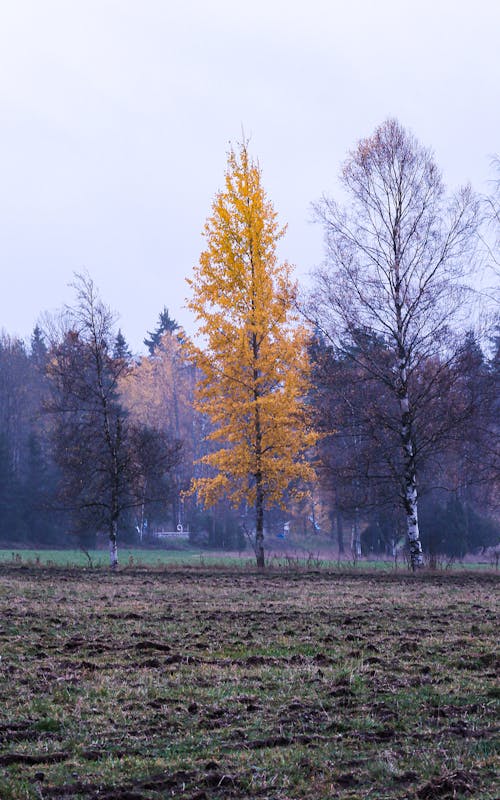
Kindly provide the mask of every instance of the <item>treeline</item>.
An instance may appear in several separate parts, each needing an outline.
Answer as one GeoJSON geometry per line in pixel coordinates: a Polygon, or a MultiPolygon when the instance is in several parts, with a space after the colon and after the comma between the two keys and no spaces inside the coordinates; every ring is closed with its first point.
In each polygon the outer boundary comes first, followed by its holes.
{"type": "MultiPolygon", "coordinates": [[[[215,548],[244,549],[246,542],[241,519],[227,500],[211,510],[198,509],[193,499],[182,495],[202,468],[196,462],[205,452],[208,421],[191,408],[196,371],[183,354],[183,334],[164,308],[154,331],[147,336],[149,354],[134,359],[121,332],[108,328],[102,346],[103,384],[110,407],[106,421],[96,365],[86,363],[81,344],[69,330],[59,342],[48,343],[37,326],[28,344],[4,333],[0,338],[0,540],[3,545],[95,546],[97,530],[107,530],[113,513],[112,496],[116,496],[115,520],[122,542],[148,542],[148,533],[158,529],[175,530],[179,523],[191,529],[195,541],[215,548]],[[111,479],[116,468],[119,476],[115,488],[111,479]]],[[[372,553],[393,553],[405,536],[404,519],[397,501],[399,489],[397,407],[359,365],[360,352],[337,351],[318,334],[310,345],[313,376],[310,398],[316,424],[323,434],[313,458],[319,479],[308,501],[283,511],[276,507],[267,522],[268,529],[279,534],[292,516],[297,530],[310,535],[321,530],[346,557],[372,553]]],[[[498,543],[498,438],[500,362],[500,329],[487,357],[471,332],[464,334],[459,360],[451,368],[444,360],[433,363],[435,387],[421,411],[427,427],[420,440],[421,538],[425,553],[459,556],[498,543]]],[[[385,346],[373,335],[370,346],[378,359],[388,358],[385,346]]]]}
{"type": "Polygon", "coordinates": [[[88,274],[75,276],[75,303],[24,342],[4,332],[0,338],[0,542],[4,545],[95,545],[98,531],[109,537],[112,564],[117,562],[117,542],[146,542],[154,531],[189,527],[191,539],[207,546],[241,549],[252,540],[260,567],[264,562],[264,534],[325,535],[349,558],[371,553],[396,554],[406,541],[414,569],[422,560],[422,554],[460,556],[498,543],[499,533],[500,324],[490,312],[488,332],[479,337],[471,323],[474,294],[469,283],[480,260],[475,245],[491,225],[489,255],[494,272],[498,247],[498,197],[481,200],[467,188],[447,199],[431,154],[394,120],[388,120],[352,152],[343,167],[342,180],[350,202],[344,207],[325,197],[315,208],[325,232],[326,259],[314,276],[307,296],[300,297],[288,265],[277,262],[276,243],[283,233],[262,188],[260,171],[249,157],[246,143],[229,155],[225,189],[217,195],[205,231],[207,246],[191,281],[193,309],[205,344],[195,347],[164,307],[155,328],[144,337],[147,354],[135,357],[88,274]]]}
{"type": "Polygon", "coordinates": [[[149,354],[134,358],[120,329],[115,331],[112,314],[98,296],[93,281],[85,274],[75,278],[76,305],[52,320],[44,334],[37,324],[28,343],[3,332],[0,336],[0,543],[4,546],[38,545],[95,547],[98,532],[104,532],[116,543],[119,532],[122,543],[152,542],[156,530],[176,530],[179,525],[191,531],[193,542],[207,546],[243,550],[247,544],[239,516],[228,503],[220,503],[215,510],[206,511],[185,495],[194,476],[204,471],[196,462],[206,451],[207,420],[192,409],[196,370],[184,352],[185,336],[164,307],[154,330],[143,340],[149,354]]]}
{"type": "MultiPolygon", "coordinates": [[[[412,372],[409,389],[414,401],[413,455],[418,466],[420,535],[424,552],[431,558],[444,554],[457,558],[497,543],[499,538],[499,431],[500,335],[493,336],[488,357],[470,330],[454,346],[453,360],[449,350],[426,361],[412,372]]],[[[324,433],[319,444],[320,457],[318,468],[322,490],[329,499],[330,528],[335,531],[340,551],[361,555],[369,553],[396,553],[406,533],[401,507],[395,500],[404,490],[401,480],[403,470],[401,449],[400,410],[397,398],[383,382],[392,359],[386,343],[374,334],[364,330],[356,334],[359,345],[348,343],[338,350],[319,335],[312,346],[314,373],[312,402],[316,412],[316,424],[324,433]]]]}

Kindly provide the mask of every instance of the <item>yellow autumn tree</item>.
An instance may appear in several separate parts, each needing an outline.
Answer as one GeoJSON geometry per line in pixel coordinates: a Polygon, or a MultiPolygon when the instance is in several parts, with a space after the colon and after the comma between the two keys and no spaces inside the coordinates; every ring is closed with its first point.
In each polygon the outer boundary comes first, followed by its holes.
{"type": "Polygon", "coordinates": [[[132,420],[154,430],[163,432],[171,443],[183,443],[178,461],[170,475],[172,490],[171,504],[173,524],[183,521],[181,514],[182,494],[189,486],[193,473],[193,462],[195,458],[197,428],[191,401],[194,378],[192,364],[187,361],[183,343],[184,335],[183,330],[165,332],[158,341],[152,353],[142,358],[131,367],[120,384],[121,398],[132,420]]]}
{"type": "Polygon", "coordinates": [[[212,431],[207,438],[213,442],[213,450],[200,460],[209,467],[209,474],[194,481],[192,488],[204,504],[209,506],[227,496],[235,507],[245,504],[255,509],[255,549],[258,568],[264,568],[264,509],[283,502],[285,492],[296,492],[315,477],[306,455],[317,438],[310,427],[303,400],[308,390],[309,365],[307,354],[308,331],[300,323],[295,310],[296,286],[289,263],[278,263],[276,247],[286,228],[279,228],[276,214],[262,187],[260,167],[249,158],[247,143],[229,151],[224,189],[217,194],[204,230],[206,247],[189,283],[193,292],[187,306],[196,314],[200,345],[191,344],[191,353],[202,375],[196,387],[195,406],[211,419],[212,431]]]}

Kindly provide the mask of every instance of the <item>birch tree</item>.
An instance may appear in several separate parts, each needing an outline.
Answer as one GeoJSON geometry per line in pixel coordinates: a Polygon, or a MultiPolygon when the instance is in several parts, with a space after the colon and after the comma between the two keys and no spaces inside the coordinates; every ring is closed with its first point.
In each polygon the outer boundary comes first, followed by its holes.
{"type": "Polygon", "coordinates": [[[437,378],[433,370],[430,381],[422,383],[423,365],[440,353],[443,368],[449,368],[455,352],[450,342],[450,330],[459,317],[467,297],[464,282],[478,218],[478,204],[469,186],[447,199],[440,174],[431,153],[395,120],[387,120],[370,137],[362,140],[344,163],[340,180],[349,200],[345,208],[326,195],[315,207],[316,218],[325,227],[326,261],[315,273],[314,296],[309,313],[325,336],[334,344],[341,347],[345,341],[359,349],[358,364],[388,390],[397,402],[399,418],[400,466],[400,494],[405,514],[412,569],[416,569],[423,561],[419,534],[417,480],[420,414],[437,378]],[[393,355],[381,362],[373,358],[365,346],[365,329],[380,337],[393,355]]]}
{"type": "Polygon", "coordinates": [[[93,281],[86,275],[77,275],[75,280],[76,302],[63,316],[63,333],[53,341],[48,363],[51,396],[46,408],[54,415],[52,428],[54,456],[62,474],[60,495],[66,509],[72,512],[75,526],[106,530],[109,538],[110,564],[113,569],[118,565],[118,531],[128,512],[148,499],[153,501],[151,481],[146,494],[143,488],[151,472],[155,473],[158,480],[178,463],[179,443],[170,441],[151,425],[145,425],[130,419],[120,396],[120,383],[130,369],[127,359],[113,356],[111,348],[114,340],[112,311],[101,301],[93,281]]]}
{"type": "MultiPolygon", "coordinates": [[[[485,230],[482,240],[486,247],[486,256],[488,264],[495,280],[490,297],[498,306],[500,303],[500,286],[499,282],[500,274],[500,157],[496,156],[493,160],[492,166],[496,169],[496,177],[491,180],[492,188],[491,193],[483,198],[485,230]]],[[[498,315],[498,307],[496,310],[498,315]]]]}
{"type": "Polygon", "coordinates": [[[228,497],[236,508],[245,504],[254,509],[256,558],[259,569],[264,567],[264,511],[273,505],[282,503],[285,492],[314,477],[305,455],[316,440],[309,427],[303,402],[308,386],[307,329],[299,323],[295,309],[296,288],[290,265],[278,261],[276,247],[285,230],[279,227],[276,214],[263,189],[259,167],[250,159],[246,144],[242,143],[237,151],[232,149],[229,154],[224,189],[216,195],[204,232],[206,247],[189,282],[192,292],[188,305],[197,317],[200,345],[192,345],[191,352],[202,375],[196,390],[196,408],[208,415],[213,428],[208,437],[214,449],[201,459],[208,472],[192,483],[197,495],[206,505],[213,505],[221,498],[228,497]]]}
{"type": "Polygon", "coordinates": [[[72,511],[77,524],[105,526],[109,535],[110,564],[113,569],[118,563],[117,539],[119,519],[128,500],[127,481],[127,461],[125,412],[118,397],[118,380],[127,367],[124,359],[113,359],[110,351],[113,337],[113,313],[100,299],[93,281],[86,275],[77,275],[73,284],[76,294],[76,304],[66,309],[62,319],[63,332],[57,341],[53,341],[48,365],[51,393],[47,408],[53,415],[53,442],[55,458],[62,472],[61,498],[72,511]]]}

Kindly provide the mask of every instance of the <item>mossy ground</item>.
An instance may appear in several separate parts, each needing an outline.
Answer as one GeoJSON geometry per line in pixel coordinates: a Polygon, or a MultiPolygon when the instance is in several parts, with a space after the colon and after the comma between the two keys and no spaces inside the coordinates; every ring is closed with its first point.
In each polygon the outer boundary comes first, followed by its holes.
{"type": "Polygon", "coordinates": [[[0,793],[2,800],[26,798],[153,800],[169,797],[193,800],[254,797],[277,800],[333,798],[497,798],[500,790],[495,778],[498,761],[497,606],[499,579],[495,574],[354,574],[274,570],[261,575],[244,569],[128,569],[116,572],[2,565],[0,569],[0,793]]]}

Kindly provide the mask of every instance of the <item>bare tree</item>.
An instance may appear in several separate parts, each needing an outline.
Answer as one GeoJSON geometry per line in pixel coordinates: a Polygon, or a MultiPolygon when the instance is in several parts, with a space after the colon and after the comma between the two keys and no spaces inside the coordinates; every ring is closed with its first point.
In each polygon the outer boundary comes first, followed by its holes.
{"type": "Polygon", "coordinates": [[[93,281],[86,275],[77,275],[75,280],[76,304],[65,311],[62,333],[53,328],[53,339],[48,361],[51,396],[46,408],[54,414],[52,432],[54,455],[62,474],[60,497],[66,509],[72,511],[76,528],[106,528],[109,538],[111,567],[118,564],[117,545],[118,527],[132,508],[164,499],[166,476],[179,459],[180,443],[168,439],[156,429],[131,421],[120,396],[120,381],[130,368],[128,360],[120,355],[114,356],[112,350],[114,338],[112,312],[100,299],[93,281]]]}
{"type": "Polygon", "coordinates": [[[118,393],[118,381],[126,367],[124,359],[113,359],[111,352],[113,341],[113,314],[99,297],[94,283],[88,275],[78,274],[75,278],[76,303],[64,312],[62,337],[52,343],[48,370],[51,386],[51,398],[47,407],[54,415],[53,438],[55,458],[62,471],[61,497],[74,514],[78,525],[105,525],[109,535],[111,567],[118,565],[117,536],[119,519],[127,500],[127,468],[128,456],[126,446],[125,412],[120,403],[118,393]]]}
{"type": "Polygon", "coordinates": [[[497,177],[491,180],[492,188],[492,192],[483,198],[484,205],[485,209],[484,214],[486,224],[492,235],[492,240],[491,244],[486,242],[488,256],[497,277],[500,276],[500,157],[496,156],[492,162],[492,166],[496,169],[497,177]]]}
{"type": "Polygon", "coordinates": [[[351,203],[344,208],[325,196],[315,207],[316,218],[324,225],[327,253],[324,265],[316,270],[314,295],[308,313],[323,334],[336,346],[354,345],[360,356],[351,354],[358,364],[389,391],[396,402],[399,419],[401,501],[405,510],[412,569],[422,564],[417,507],[417,484],[419,411],[434,387],[436,371],[430,371],[429,381],[422,383],[423,366],[438,355],[444,370],[455,357],[450,342],[450,327],[464,309],[465,291],[464,280],[478,219],[478,204],[470,188],[466,186],[448,201],[445,196],[441,176],[431,154],[395,120],[387,120],[370,137],[360,141],[343,166],[341,181],[351,203]],[[382,338],[392,355],[390,359],[376,360],[366,345],[365,331],[382,338]]]}
{"type": "Polygon", "coordinates": [[[500,323],[500,157],[496,156],[492,161],[492,166],[496,171],[496,176],[491,181],[491,192],[483,197],[482,201],[483,213],[483,224],[481,228],[480,238],[485,252],[485,262],[487,274],[492,282],[483,289],[485,300],[489,304],[491,312],[491,325],[494,335],[500,323]]]}

